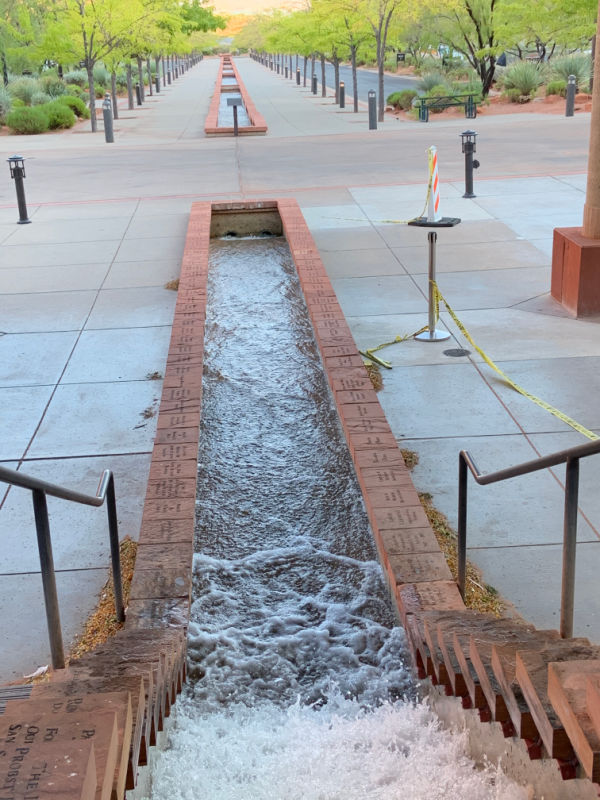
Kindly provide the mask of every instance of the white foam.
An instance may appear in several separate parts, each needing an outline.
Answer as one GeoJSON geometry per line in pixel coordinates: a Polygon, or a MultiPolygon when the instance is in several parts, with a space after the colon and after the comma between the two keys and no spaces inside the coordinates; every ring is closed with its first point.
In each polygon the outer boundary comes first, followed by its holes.
{"type": "Polygon", "coordinates": [[[239,704],[219,713],[199,714],[197,703],[191,700],[184,703],[170,737],[170,746],[161,756],[154,774],[152,800],[360,800],[526,800],[526,791],[512,783],[498,770],[490,768],[479,770],[465,755],[465,734],[441,729],[435,717],[424,704],[407,702],[385,703],[367,710],[357,701],[344,698],[332,688],[325,705],[313,707],[297,703],[287,708],[268,703],[252,708],[239,704]]]}

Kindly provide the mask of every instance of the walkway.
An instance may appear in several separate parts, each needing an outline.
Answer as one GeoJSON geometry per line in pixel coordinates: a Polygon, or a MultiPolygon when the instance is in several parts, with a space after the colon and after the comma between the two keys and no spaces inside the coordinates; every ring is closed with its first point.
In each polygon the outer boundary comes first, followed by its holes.
{"type": "MultiPolygon", "coordinates": [[[[439,233],[439,284],[477,340],[513,378],[594,430],[600,430],[598,411],[599,320],[572,321],[548,296],[552,227],[581,223],[589,115],[566,118],[531,115],[477,119],[479,169],[475,200],[464,200],[459,132],[473,123],[458,119],[428,124],[390,121],[369,133],[365,112],[344,111],[247,59],[237,59],[244,82],[269,126],[268,136],[241,140],[204,138],[202,131],[217,64],[209,58],[137,110],[121,113],[114,146],[86,129],[41,137],[3,137],[5,156],[21,151],[28,158],[26,188],[33,225],[17,226],[13,187],[7,173],[0,187],[0,356],[0,459],[4,464],[91,493],[103,468],[115,469],[121,533],[137,536],[154,430],[152,414],[161,386],[155,375],[163,370],[175,295],[163,286],[177,275],[190,205],[194,199],[293,196],[299,200],[360,347],[370,346],[426,323],[426,232],[381,222],[419,214],[425,197],[427,145],[436,144],[440,153],[443,213],[463,217],[460,227],[439,233]],[[532,154],[522,144],[537,141],[532,154]]],[[[414,476],[419,489],[433,493],[436,505],[455,521],[457,452],[467,446],[485,471],[582,441],[581,437],[504,386],[475,356],[452,358],[443,351],[465,344],[458,338],[445,344],[404,343],[386,351],[395,369],[385,373],[381,399],[396,434],[421,455],[414,476]]],[[[471,557],[485,569],[485,577],[539,627],[557,625],[563,476],[548,473],[470,492],[471,557]]],[[[2,494],[0,513],[0,680],[17,679],[49,659],[29,493],[14,489],[2,494]]],[[[50,508],[65,638],[71,639],[92,607],[105,577],[108,549],[104,510],[75,509],[55,501],[50,508]]],[[[583,463],[576,630],[600,641],[599,601],[595,589],[600,559],[600,510],[596,487],[600,464],[583,463]]]]}

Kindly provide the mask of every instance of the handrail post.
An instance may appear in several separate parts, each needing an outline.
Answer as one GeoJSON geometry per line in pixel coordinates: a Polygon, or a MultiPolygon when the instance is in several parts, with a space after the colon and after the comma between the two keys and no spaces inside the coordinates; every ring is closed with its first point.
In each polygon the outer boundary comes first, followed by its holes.
{"type": "Polygon", "coordinates": [[[468,474],[466,461],[463,457],[462,453],[459,453],[459,477],[458,500],[458,520],[457,561],[457,576],[458,588],[462,598],[465,599],[466,576],[466,551],[467,529],[467,486],[468,474]]]}
{"type": "Polygon", "coordinates": [[[48,628],[53,669],[64,669],[65,663],[56,583],[51,541],[46,499],[44,492],[38,489],[33,489],[32,493],[42,579],[48,628]]]}
{"type": "Polygon", "coordinates": [[[560,633],[563,638],[570,638],[573,634],[575,575],[577,528],[579,469],[579,458],[568,458],[566,462],[564,524],[562,584],[560,621],[560,633]]]}
{"type": "Polygon", "coordinates": [[[114,483],[114,478],[111,472],[107,488],[106,495],[110,543],[116,616],[118,622],[121,623],[125,621],[125,617],[122,586],[122,581],[120,559],[118,523],[114,483]]]}

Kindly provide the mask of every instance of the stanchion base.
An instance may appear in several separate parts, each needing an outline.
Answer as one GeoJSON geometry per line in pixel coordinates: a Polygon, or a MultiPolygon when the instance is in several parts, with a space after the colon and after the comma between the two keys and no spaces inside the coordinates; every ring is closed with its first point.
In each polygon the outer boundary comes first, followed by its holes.
{"type": "Polygon", "coordinates": [[[443,217],[439,220],[435,221],[429,221],[427,217],[419,217],[408,222],[408,226],[428,227],[432,228],[445,227],[453,227],[457,225],[461,222],[461,218],[455,218],[443,217]]]}
{"type": "Polygon", "coordinates": [[[416,335],[414,338],[417,340],[425,342],[444,341],[450,338],[450,333],[439,329],[435,329],[432,331],[428,330],[416,335]]]}
{"type": "Polygon", "coordinates": [[[23,220],[19,219],[17,222],[17,224],[31,224],[32,222],[32,220],[28,219],[23,220]]]}

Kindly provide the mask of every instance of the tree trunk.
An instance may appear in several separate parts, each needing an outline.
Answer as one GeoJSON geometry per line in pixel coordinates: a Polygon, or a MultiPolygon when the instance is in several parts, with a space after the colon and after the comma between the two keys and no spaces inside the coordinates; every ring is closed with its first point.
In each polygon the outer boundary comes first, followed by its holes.
{"type": "Polygon", "coordinates": [[[358,98],[357,75],[357,46],[352,44],[351,49],[351,56],[352,76],[353,98],[353,109],[354,113],[358,113],[358,98]]]}
{"type": "Polygon", "coordinates": [[[299,57],[297,53],[296,52],[295,59],[295,67],[297,73],[299,61],[299,57]]]}
{"type": "Polygon", "coordinates": [[[591,58],[592,64],[591,62],[590,76],[589,89],[590,93],[593,93],[594,79],[594,68],[596,45],[596,39],[595,35],[592,39],[591,54],[591,58]]]}
{"type": "Polygon", "coordinates": [[[143,71],[142,66],[142,61],[141,57],[137,56],[138,79],[140,87],[141,98],[143,103],[145,98],[144,85],[143,71]]]}
{"type": "Polygon", "coordinates": [[[384,93],[384,78],[383,59],[378,65],[378,96],[377,100],[378,104],[378,121],[383,123],[384,119],[385,102],[384,93]]]}
{"type": "Polygon", "coordinates": [[[153,90],[152,75],[150,59],[148,56],[146,60],[146,66],[148,79],[149,93],[151,97],[153,94],[153,90]]]}
{"type": "Polygon", "coordinates": [[[315,55],[316,54],[312,53],[311,58],[311,71],[310,75],[311,83],[311,90],[312,88],[312,78],[315,73],[315,55]]]}
{"type": "Polygon", "coordinates": [[[96,132],[97,130],[96,107],[95,98],[95,90],[93,70],[93,65],[88,62],[86,68],[88,77],[89,95],[89,105],[91,125],[92,132],[96,132]]]}
{"type": "Polygon", "coordinates": [[[166,73],[165,60],[163,55],[161,58],[162,67],[163,87],[167,85],[166,73]]]}
{"type": "Polygon", "coordinates": [[[306,56],[303,56],[303,86],[306,87],[307,79],[307,66],[308,60],[306,56]]]}
{"type": "Polygon", "coordinates": [[[321,54],[320,58],[321,64],[321,71],[322,81],[321,96],[325,98],[327,93],[326,86],[326,80],[325,61],[325,57],[321,54]]]}
{"type": "Polygon", "coordinates": [[[8,78],[7,64],[5,56],[3,52],[1,59],[2,60],[2,64],[3,80],[4,86],[7,86],[9,81],[8,78]]]}
{"type": "Polygon", "coordinates": [[[111,75],[111,84],[112,106],[112,112],[114,120],[119,118],[118,112],[117,95],[117,91],[116,72],[112,70],[111,75]]]}
{"type": "Polygon", "coordinates": [[[334,71],[335,93],[335,98],[336,104],[339,104],[340,98],[339,78],[340,78],[339,62],[339,58],[336,56],[333,60],[334,71]]]}
{"type": "Polygon", "coordinates": [[[131,63],[128,63],[126,67],[126,79],[127,83],[128,103],[128,109],[133,111],[134,107],[134,99],[132,77],[132,70],[131,63]]]}
{"type": "Polygon", "coordinates": [[[156,78],[158,81],[158,86],[160,89],[160,65],[159,58],[157,55],[155,58],[155,62],[156,78]]]}

